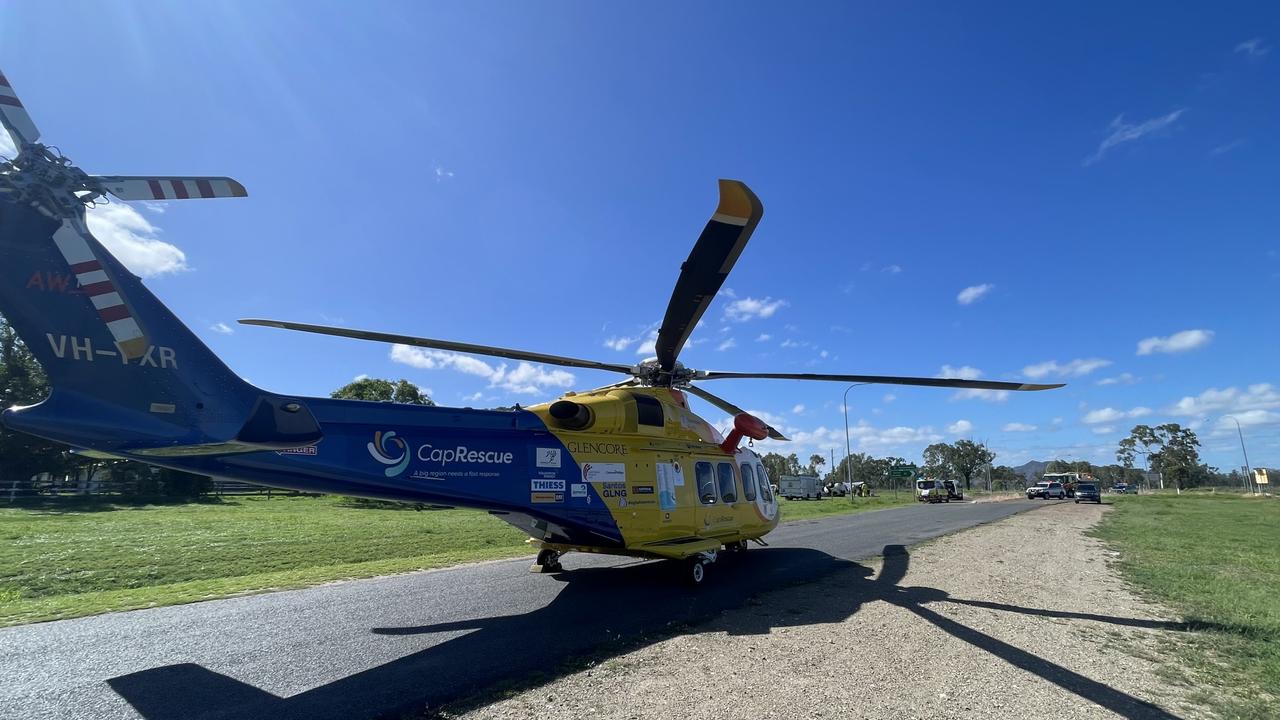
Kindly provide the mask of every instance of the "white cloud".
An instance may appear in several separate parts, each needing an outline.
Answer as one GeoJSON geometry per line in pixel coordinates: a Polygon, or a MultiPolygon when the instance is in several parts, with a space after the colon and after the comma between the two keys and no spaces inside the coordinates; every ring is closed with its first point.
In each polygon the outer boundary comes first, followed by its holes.
{"type": "Polygon", "coordinates": [[[209,327],[211,330],[217,333],[228,335],[232,334],[234,331],[231,326],[224,322],[218,322],[209,327]]]}
{"type": "Polygon", "coordinates": [[[717,346],[717,351],[725,351],[736,347],[736,342],[734,338],[730,337],[722,342],[717,346]]]}
{"type": "Polygon", "coordinates": [[[131,271],[142,277],[150,277],[188,270],[185,253],[175,245],[162,241],[157,237],[159,230],[133,208],[123,203],[113,203],[98,206],[88,211],[86,216],[89,230],[113,255],[131,271]]]}
{"type": "Polygon", "coordinates": [[[1210,151],[1210,157],[1218,157],[1225,154],[1242,147],[1248,143],[1246,139],[1241,138],[1230,142],[1215,146],[1210,151]]]}
{"type": "Polygon", "coordinates": [[[358,382],[362,380],[367,379],[371,376],[366,373],[361,373],[353,378],[353,382],[358,382]]]}
{"type": "Polygon", "coordinates": [[[891,264],[882,268],[882,272],[893,274],[898,274],[902,272],[902,268],[896,264],[891,264]]]}
{"type": "Polygon", "coordinates": [[[887,404],[891,403],[897,399],[895,394],[890,393],[883,395],[882,402],[887,404]]]}
{"type": "Polygon", "coordinates": [[[804,404],[796,404],[792,409],[792,414],[803,414],[806,408],[804,404]]]}
{"type": "Polygon", "coordinates": [[[971,433],[975,426],[970,421],[963,419],[961,419],[949,425],[947,429],[950,434],[958,436],[965,435],[971,433]]]}
{"type": "Polygon", "coordinates": [[[1185,352],[1205,346],[1211,341],[1215,333],[1211,330],[1199,329],[1181,331],[1166,337],[1153,336],[1139,341],[1137,348],[1137,355],[1149,355],[1155,353],[1176,353],[1185,352]]]}
{"type": "Polygon", "coordinates": [[[1172,125],[1185,112],[1185,108],[1136,124],[1128,123],[1124,121],[1123,115],[1117,116],[1109,126],[1110,134],[1102,141],[1097,150],[1083,161],[1083,166],[1089,166],[1100,161],[1109,150],[1121,144],[1138,140],[1144,137],[1161,131],[1172,125]]]}
{"type": "Polygon", "coordinates": [[[1091,358],[1087,359],[1077,359],[1061,364],[1054,360],[1024,367],[1022,372],[1031,379],[1038,379],[1052,375],[1061,377],[1080,376],[1086,375],[1098,369],[1111,365],[1111,361],[1099,358],[1091,358]]]}
{"type": "Polygon", "coordinates": [[[453,178],[455,174],[453,171],[448,170],[438,163],[434,167],[434,175],[437,183],[453,178]]]}
{"type": "Polygon", "coordinates": [[[957,302],[962,305],[969,305],[977,301],[996,287],[992,284],[986,283],[967,287],[958,293],[957,298],[957,302]]]}
{"type": "Polygon", "coordinates": [[[801,344],[791,339],[785,339],[779,346],[783,348],[788,348],[799,347],[801,344]]]}
{"type": "Polygon", "coordinates": [[[1133,384],[1137,382],[1137,378],[1130,373],[1125,372],[1119,375],[1111,377],[1103,378],[1097,381],[1096,384],[1101,386],[1121,384],[1133,384]]]}
{"type": "Polygon", "coordinates": [[[1216,413],[1229,413],[1239,415],[1260,410],[1270,410],[1280,408],[1280,390],[1268,383],[1250,385],[1243,390],[1233,386],[1221,390],[1214,388],[1209,389],[1196,396],[1185,396],[1169,409],[1170,414],[1181,416],[1204,416],[1216,413]]]}
{"type": "Polygon", "coordinates": [[[755,342],[765,342],[771,339],[772,337],[770,334],[762,333],[755,339],[755,342]]]}
{"type": "Polygon", "coordinates": [[[1115,428],[1112,426],[1103,426],[1101,427],[1096,427],[1092,428],[1092,432],[1099,435],[1110,434],[1115,432],[1115,428]]]}
{"type": "Polygon", "coordinates": [[[617,351],[624,351],[631,345],[640,338],[632,337],[612,336],[607,339],[603,343],[605,347],[617,351]]]}
{"type": "Polygon", "coordinates": [[[1261,427],[1280,424],[1280,413],[1258,409],[1235,413],[1228,417],[1220,417],[1216,422],[1212,430],[1212,434],[1235,434],[1236,426],[1231,418],[1238,420],[1241,428],[1261,427]]]}
{"type": "Polygon", "coordinates": [[[981,377],[982,371],[971,366],[965,366],[955,367],[948,365],[943,365],[936,377],[948,379],[977,379],[981,377]]]}
{"type": "Polygon", "coordinates": [[[13,143],[7,132],[0,132],[0,155],[13,159],[18,153],[16,146],[13,143]]]}
{"type": "Polygon", "coordinates": [[[1086,424],[1094,425],[1113,422],[1127,418],[1131,419],[1145,416],[1152,412],[1150,408],[1139,406],[1128,411],[1124,411],[1109,407],[1094,410],[1085,414],[1081,421],[1086,424]]]}
{"type": "Polygon", "coordinates": [[[743,322],[755,319],[763,319],[771,317],[780,309],[788,304],[787,300],[768,297],[761,299],[745,297],[733,301],[726,307],[724,312],[727,319],[737,322],[743,322]]]}
{"type": "Polygon", "coordinates": [[[635,350],[635,354],[649,357],[656,354],[656,342],[658,335],[659,328],[655,325],[648,333],[646,337],[638,343],[635,350]]]}
{"type": "Polygon", "coordinates": [[[1259,58],[1264,56],[1272,49],[1268,46],[1264,45],[1261,38],[1254,38],[1240,43],[1235,48],[1235,52],[1239,53],[1243,53],[1252,58],[1259,58]]]}
{"type": "Polygon", "coordinates": [[[483,361],[463,354],[396,344],[391,347],[390,357],[393,361],[421,369],[449,369],[487,379],[491,387],[498,387],[514,393],[531,394],[542,392],[549,388],[570,387],[575,381],[574,375],[564,370],[547,368],[522,361],[511,370],[505,362],[496,368],[483,361]]]}
{"type": "Polygon", "coordinates": [[[1019,422],[1011,422],[1005,424],[1002,428],[1003,431],[1008,432],[1031,432],[1037,429],[1036,425],[1019,422]]]}

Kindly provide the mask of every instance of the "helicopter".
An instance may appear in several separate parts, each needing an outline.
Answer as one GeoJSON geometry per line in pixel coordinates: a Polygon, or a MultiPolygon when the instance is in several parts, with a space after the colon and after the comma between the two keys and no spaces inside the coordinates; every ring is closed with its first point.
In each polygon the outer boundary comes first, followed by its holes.
{"type": "Polygon", "coordinates": [[[86,223],[86,208],[111,199],[157,201],[248,196],[244,186],[227,176],[90,176],[41,140],[39,131],[5,76],[0,73],[0,120],[19,152],[0,164],[0,311],[44,368],[52,389],[48,398],[32,406],[7,408],[0,416],[3,427],[62,443],[89,457],[134,460],[165,468],[301,491],[484,510],[524,531],[538,551],[532,571],[558,572],[568,551],[675,560],[688,581],[698,585],[720,552],[740,553],[778,526],[779,506],[760,456],[741,440],[787,439],[774,427],[700,386],[714,380],[747,378],[853,382],[990,390],[1037,391],[1060,386],[960,379],[839,374],[705,371],[688,368],[679,361],[681,351],[748,243],[764,212],[761,202],[742,181],[719,180],[719,203],[682,266],[657,336],[654,357],[632,365],[398,334],[262,319],[245,319],[245,324],[618,373],[626,380],[525,408],[490,410],[395,404],[278,394],[257,388],[235,374],[92,235],[86,223]],[[727,437],[690,409],[689,395],[701,398],[734,418],[727,437]]]}

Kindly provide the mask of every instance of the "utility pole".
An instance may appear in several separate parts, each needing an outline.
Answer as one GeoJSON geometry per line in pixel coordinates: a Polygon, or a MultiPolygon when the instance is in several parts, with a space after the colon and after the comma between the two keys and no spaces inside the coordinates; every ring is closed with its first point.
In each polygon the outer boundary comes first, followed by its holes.
{"type": "Polygon", "coordinates": [[[1231,415],[1224,415],[1223,417],[1231,418],[1237,426],[1238,435],[1241,446],[1245,464],[1246,475],[1245,476],[1247,485],[1251,493],[1255,493],[1252,481],[1252,472],[1249,464],[1241,427],[1238,419],[1231,415]]]}
{"type": "Polygon", "coordinates": [[[849,385],[844,392],[843,396],[842,405],[844,416],[844,421],[846,440],[846,480],[851,491],[852,490],[851,463],[849,459],[851,452],[848,422],[848,416],[847,397],[848,391],[857,386],[869,384],[860,382],[849,385]]]}

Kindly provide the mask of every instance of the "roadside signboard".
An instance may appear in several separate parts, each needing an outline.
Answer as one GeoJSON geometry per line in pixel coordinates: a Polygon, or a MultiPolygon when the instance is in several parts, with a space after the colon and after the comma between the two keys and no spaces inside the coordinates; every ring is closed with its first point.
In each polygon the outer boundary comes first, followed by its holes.
{"type": "Polygon", "coordinates": [[[907,478],[914,477],[917,472],[917,467],[914,465],[898,465],[892,467],[889,472],[889,476],[892,478],[907,478]]]}
{"type": "Polygon", "coordinates": [[[1254,471],[1255,479],[1255,483],[1260,484],[1269,484],[1268,470],[1260,468],[1254,471]]]}

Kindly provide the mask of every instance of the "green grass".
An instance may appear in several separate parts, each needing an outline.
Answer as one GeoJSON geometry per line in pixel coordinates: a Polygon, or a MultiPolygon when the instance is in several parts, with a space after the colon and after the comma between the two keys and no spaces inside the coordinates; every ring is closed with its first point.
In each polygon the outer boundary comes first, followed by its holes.
{"type": "Polygon", "coordinates": [[[311,585],[333,580],[381,575],[529,553],[524,534],[497,519],[477,511],[366,508],[342,497],[244,498],[224,502],[155,506],[68,506],[64,509],[0,509],[0,626],[160,605],[169,605],[244,593],[311,585]]]}
{"type": "Polygon", "coordinates": [[[872,497],[836,497],[817,500],[787,500],[779,497],[781,518],[782,522],[834,515],[855,513],[910,504],[915,500],[911,491],[900,491],[896,500],[892,491],[877,491],[882,493],[872,497]]]}
{"type": "MultiPolygon", "coordinates": [[[[463,510],[416,511],[396,506],[369,505],[335,496],[268,498],[249,496],[221,502],[137,506],[53,501],[42,506],[0,508],[0,626],[183,603],[249,593],[308,586],[335,580],[369,577],[528,554],[524,534],[483,512],[463,510]]],[[[782,502],[784,521],[878,509],[895,505],[892,492],[878,497],[782,502]]],[[[896,504],[910,503],[912,495],[902,491],[896,504]]]]}
{"type": "Polygon", "coordinates": [[[1181,612],[1188,621],[1205,627],[1169,654],[1166,671],[1194,686],[1216,688],[1200,698],[1224,718],[1280,718],[1280,582],[1280,500],[1224,494],[1188,493],[1111,497],[1116,506],[1094,533],[1120,553],[1119,566],[1125,577],[1150,596],[1181,612]]]}

